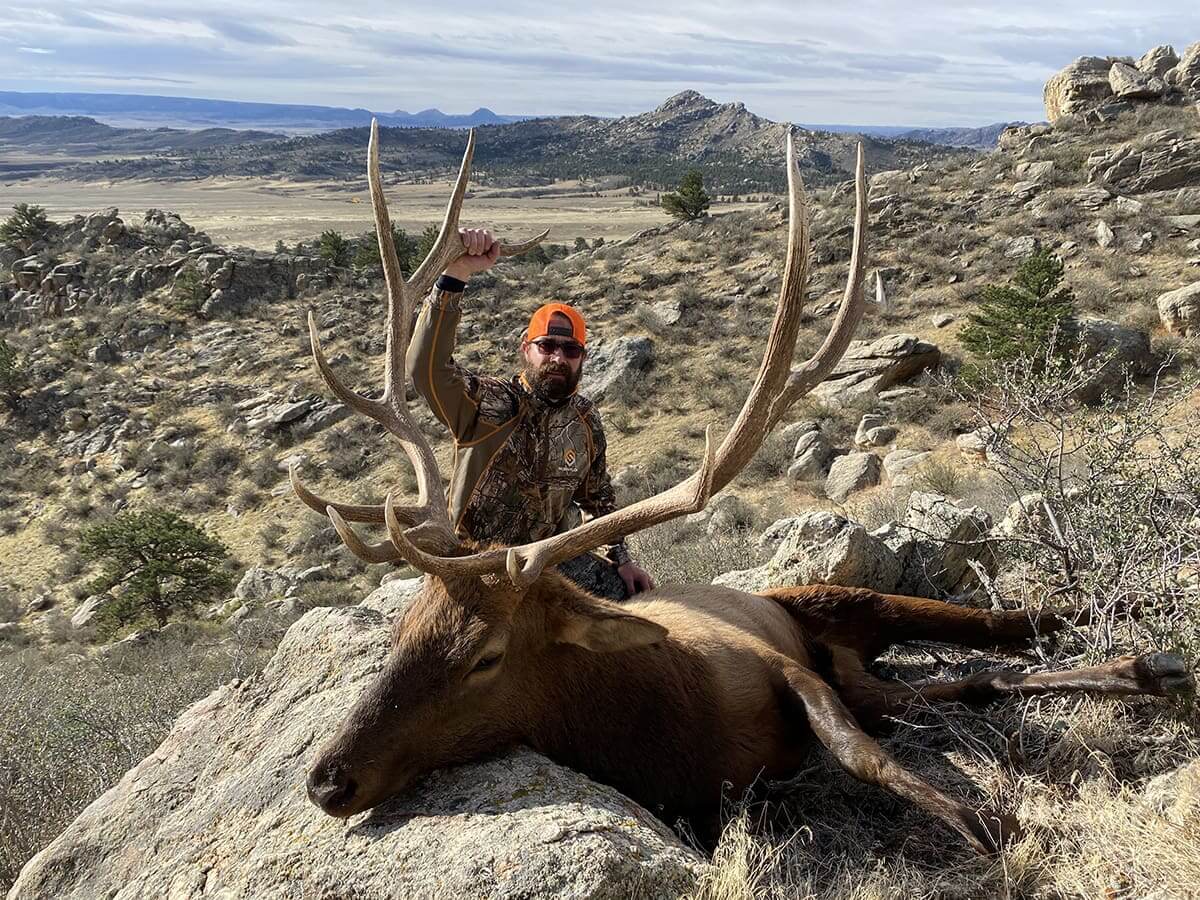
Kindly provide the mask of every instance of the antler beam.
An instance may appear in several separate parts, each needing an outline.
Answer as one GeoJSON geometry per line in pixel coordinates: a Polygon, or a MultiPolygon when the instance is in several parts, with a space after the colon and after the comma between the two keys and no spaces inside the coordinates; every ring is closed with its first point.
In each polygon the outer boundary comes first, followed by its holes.
{"type": "MultiPolygon", "coordinates": [[[[387,323],[383,395],[378,399],[368,398],[348,388],[337,377],[322,351],[315,318],[310,310],[308,321],[311,347],[316,367],[333,394],[350,408],[377,421],[398,438],[416,473],[418,488],[417,505],[391,509],[391,520],[411,529],[410,541],[446,554],[459,546],[450,522],[444,489],[432,448],[412,416],[406,400],[405,362],[415,299],[426,295],[443,269],[466,252],[458,233],[458,220],[469,179],[475,136],[471,129],[458,176],[437,241],[411,279],[404,281],[392,236],[392,229],[380,175],[378,124],[372,120],[368,153],[368,179],[387,292],[387,323]]],[[[346,521],[384,523],[388,516],[384,506],[335,503],[312,493],[301,482],[294,466],[289,474],[294,491],[303,503],[329,516],[340,537],[352,552],[369,562],[394,562],[404,558],[394,544],[371,545],[361,540],[346,521]]],[[[533,248],[548,234],[548,230],[528,241],[500,246],[500,256],[513,256],[533,248]]]]}
{"type": "Polygon", "coordinates": [[[515,585],[524,586],[535,580],[544,568],[653,525],[704,507],[712,493],[727,485],[750,460],[770,430],[793,403],[823,379],[842,356],[865,309],[864,282],[867,214],[864,156],[860,143],[856,160],[856,214],[852,257],[845,293],[829,334],[814,356],[794,371],[791,367],[807,281],[809,258],[809,224],[802,182],[796,165],[793,141],[789,133],[787,144],[789,199],[789,227],[787,259],[777,307],[759,372],[743,407],[728,434],[714,454],[707,431],[705,455],[699,470],[672,488],[559,535],[512,548],[500,548],[464,556],[436,556],[416,547],[400,526],[404,511],[385,504],[385,516],[392,541],[401,556],[415,567],[440,577],[479,575],[506,570],[515,585]]]}

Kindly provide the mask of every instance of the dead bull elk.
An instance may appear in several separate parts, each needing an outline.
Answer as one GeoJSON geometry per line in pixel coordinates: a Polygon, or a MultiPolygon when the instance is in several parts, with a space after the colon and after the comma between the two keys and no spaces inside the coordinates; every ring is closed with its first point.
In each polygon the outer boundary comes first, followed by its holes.
{"type": "MultiPolygon", "coordinates": [[[[955,682],[905,684],[877,679],[866,668],[890,644],[911,640],[939,640],[976,648],[1024,640],[1064,627],[1058,615],[971,609],[934,601],[832,586],[789,587],[756,595],[710,585],[667,585],[619,606],[590,596],[558,574],[554,565],[600,545],[701,508],[742,469],[789,406],[826,376],[844,352],[864,311],[866,195],[861,146],[857,158],[855,233],[847,287],[829,335],[808,363],[791,370],[808,269],[810,227],[790,135],[787,147],[790,218],[786,266],[774,320],[757,378],[732,428],[715,450],[710,430],[699,470],[669,490],[549,539],[507,549],[467,546],[454,535],[432,449],[409,412],[405,398],[406,354],[413,307],[445,265],[464,252],[456,230],[474,144],[471,136],[437,244],[407,284],[399,270],[378,165],[378,130],[371,126],[369,180],[387,287],[388,318],[383,397],[360,396],[339,382],[322,353],[311,313],[308,321],[316,365],[336,397],[394,433],[415,468],[420,493],[416,505],[350,505],[320,499],[291,477],[301,500],[329,517],[348,548],[368,562],[406,562],[427,574],[423,588],[393,627],[391,656],[313,763],[306,780],[310,798],[330,815],[348,817],[399,793],[425,772],[519,743],[615,787],[669,821],[685,817],[702,833],[715,834],[723,786],[740,793],[758,778],[785,778],[799,769],[813,736],[854,776],[899,794],[950,826],[980,851],[993,851],[1017,831],[1010,815],[967,807],[898,764],[862,728],[917,701],[986,702],[1001,696],[1065,692],[1171,695],[1192,686],[1184,661],[1166,654],[1119,658],[1095,667],[1037,674],[990,670],[955,682]],[[373,546],[361,540],[347,521],[385,524],[390,540],[373,546]]],[[[542,236],[500,252],[507,256],[532,247],[542,236]]]]}

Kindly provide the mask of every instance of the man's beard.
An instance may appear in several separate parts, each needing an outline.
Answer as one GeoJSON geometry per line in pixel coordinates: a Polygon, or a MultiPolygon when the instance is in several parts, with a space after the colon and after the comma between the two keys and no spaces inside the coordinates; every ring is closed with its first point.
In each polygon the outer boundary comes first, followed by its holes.
{"type": "Polygon", "coordinates": [[[551,402],[560,402],[573,394],[582,374],[582,365],[574,372],[565,364],[549,362],[543,364],[539,367],[527,362],[524,369],[524,376],[531,389],[540,397],[551,402]]]}

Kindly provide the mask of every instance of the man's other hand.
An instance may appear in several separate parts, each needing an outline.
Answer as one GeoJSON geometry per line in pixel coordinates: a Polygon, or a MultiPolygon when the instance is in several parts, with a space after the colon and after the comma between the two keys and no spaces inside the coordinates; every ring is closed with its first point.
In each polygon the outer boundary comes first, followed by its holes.
{"type": "Polygon", "coordinates": [[[445,268],[445,275],[467,282],[471,275],[484,271],[492,267],[498,259],[500,244],[488,229],[460,228],[458,233],[467,252],[445,268]]]}
{"type": "Polygon", "coordinates": [[[624,583],[630,596],[637,594],[643,591],[653,589],[655,584],[651,576],[635,562],[631,561],[616,568],[624,583]]]}

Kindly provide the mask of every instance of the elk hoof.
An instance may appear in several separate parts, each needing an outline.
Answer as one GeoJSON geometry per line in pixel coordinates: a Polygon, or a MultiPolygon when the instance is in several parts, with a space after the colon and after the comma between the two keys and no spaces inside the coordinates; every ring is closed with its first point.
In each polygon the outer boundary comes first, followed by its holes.
{"type": "Polygon", "coordinates": [[[1023,831],[1016,817],[1012,815],[985,808],[979,811],[968,810],[965,815],[969,842],[981,854],[994,854],[1011,845],[1022,837],[1023,831]]]}
{"type": "Polygon", "coordinates": [[[1193,692],[1196,686],[1189,665],[1180,657],[1173,654],[1158,652],[1138,656],[1133,662],[1134,671],[1139,684],[1149,693],[1161,696],[1170,696],[1193,692]]]}

